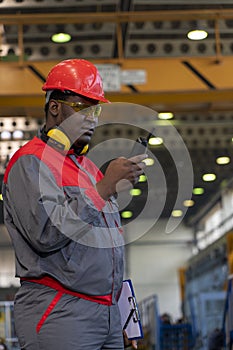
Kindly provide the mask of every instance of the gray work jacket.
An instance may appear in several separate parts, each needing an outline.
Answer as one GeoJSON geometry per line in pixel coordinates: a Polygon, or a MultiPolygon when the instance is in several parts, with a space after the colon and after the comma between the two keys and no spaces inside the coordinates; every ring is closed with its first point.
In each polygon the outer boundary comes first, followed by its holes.
{"type": "Polygon", "coordinates": [[[123,239],[121,225],[116,201],[113,196],[107,201],[103,200],[95,189],[95,184],[104,176],[86,156],[76,156],[70,152],[64,154],[48,145],[39,138],[35,137],[15,153],[9,163],[4,176],[3,190],[4,210],[4,220],[14,246],[16,261],[16,276],[24,278],[40,278],[44,276],[49,276],[60,282],[67,288],[84,294],[104,297],[111,294],[113,304],[122,287],[123,272],[123,239]]]}

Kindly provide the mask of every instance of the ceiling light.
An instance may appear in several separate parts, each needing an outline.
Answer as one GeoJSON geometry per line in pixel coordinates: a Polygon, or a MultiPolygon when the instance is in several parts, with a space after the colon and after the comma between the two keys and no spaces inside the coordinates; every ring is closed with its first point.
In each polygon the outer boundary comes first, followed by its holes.
{"type": "Polygon", "coordinates": [[[210,182],[210,181],[214,181],[216,179],[216,175],[212,173],[206,173],[208,174],[204,174],[202,177],[203,181],[210,182]]]}
{"type": "Polygon", "coordinates": [[[71,39],[71,35],[67,33],[57,33],[53,35],[51,39],[54,43],[65,43],[70,41],[71,39]]]}
{"type": "Polygon", "coordinates": [[[1,139],[3,140],[7,140],[11,139],[11,133],[8,131],[6,130],[2,132],[1,135],[1,139]]]}
{"type": "Polygon", "coordinates": [[[140,175],[139,180],[139,182],[146,182],[147,180],[147,179],[146,175],[142,174],[144,175],[140,175]]]}
{"type": "Polygon", "coordinates": [[[175,217],[181,217],[183,213],[182,210],[173,210],[172,212],[172,216],[175,217]]]}
{"type": "Polygon", "coordinates": [[[149,144],[152,145],[159,145],[163,144],[163,139],[159,137],[151,137],[149,140],[149,144]]]}
{"type": "Polygon", "coordinates": [[[125,219],[128,219],[132,217],[133,215],[132,211],[124,211],[121,213],[121,217],[125,219]]]}
{"type": "Polygon", "coordinates": [[[185,200],[183,203],[184,206],[187,207],[191,207],[196,203],[192,200],[185,200]]]}
{"type": "Polygon", "coordinates": [[[13,139],[18,140],[23,139],[24,134],[23,131],[19,130],[15,130],[12,135],[13,139]]]}
{"type": "Polygon", "coordinates": [[[216,163],[220,165],[224,165],[230,163],[230,157],[224,156],[220,156],[222,157],[218,157],[216,160],[216,163]]]}
{"type": "Polygon", "coordinates": [[[202,195],[204,192],[204,188],[200,187],[196,187],[192,189],[194,190],[192,191],[194,195],[202,195]]]}
{"type": "Polygon", "coordinates": [[[152,166],[154,164],[154,160],[151,158],[147,158],[142,161],[147,165],[145,166],[152,166]]]}
{"type": "Polygon", "coordinates": [[[141,193],[142,192],[141,189],[135,188],[134,188],[130,190],[130,195],[135,196],[139,196],[141,193]]]}
{"type": "Polygon", "coordinates": [[[201,40],[205,39],[208,35],[207,28],[208,28],[206,20],[199,19],[190,22],[190,29],[187,35],[187,37],[191,40],[201,40]]]}
{"type": "Polygon", "coordinates": [[[174,116],[172,112],[162,112],[158,113],[158,118],[164,120],[168,120],[173,118],[174,116]]]}
{"type": "Polygon", "coordinates": [[[201,29],[194,29],[196,30],[192,30],[188,32],[187,37],[191,40],[202,40],[206,38],[207,38],[208,34],[205,30],[201,29]]]}

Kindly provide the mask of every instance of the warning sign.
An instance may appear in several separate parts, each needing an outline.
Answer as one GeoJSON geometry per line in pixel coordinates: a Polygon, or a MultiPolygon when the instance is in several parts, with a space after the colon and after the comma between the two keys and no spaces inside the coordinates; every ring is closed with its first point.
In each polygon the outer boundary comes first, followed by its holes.
{"type": "Polygon", "coordinates": [[[121,86],[120,77],[120,68],[118,65],[112,64],[96,64],[96,66],[101,76],[103,81],[103,85],[104,91],[120,91],[121,86]]]}
{"type": "Polygon", "coordinates": [[[137,84],[135,85],[145,84],[147,80],[147,78],[146,71],[142,69],[135,69],[121,70],[119,65],[113,64],[96,64],[96,66],[102,78],[103,82],[104,91],[109,92],[120,91],[121,89],[121,85],[132,85],[137,84]]]}
{"type": "Polygon", "coordinates": [[[146,71],[141,69],[130,69],[126,70],[122,70],[121,73],[121,84],[127,85],[131,85],[138,84],[136,85],[145,84],[147,79],[146,75],[146,71]]]}

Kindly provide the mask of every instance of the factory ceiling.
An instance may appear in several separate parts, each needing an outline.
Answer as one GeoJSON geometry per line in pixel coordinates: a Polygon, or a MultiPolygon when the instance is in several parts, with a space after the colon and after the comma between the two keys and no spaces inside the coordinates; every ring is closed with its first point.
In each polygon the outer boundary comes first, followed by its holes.
{"type": "MultiPolygon", "coordinates": [[[[112,118],[107,108],[105,119],[110,118],[111,122],[97,129],[93,142],[101,143],[106,139],[134,139],[141,135],[146,136],[148,130],[154,128],[154,136],[162,138],[165,142],[159,146],[150,146],[150,150],[163,170],[167,189],[165,204],[161,215],[168,218],[174,209],[181,209],[186,212],[185,221],[194,223],[207,204],[212,203],[221,189],[231,182],[233,166],[233,35],[233,0],[223,1],[147,0],[0,0],[0,132],[23,130],[24,140],[5,139],[1,136],[0,140],[1,160],[0,169],[2,173],[11,153],[27,139],[31,137],[43,120],[44,95],[41,88],[49,70],[55,63],[68,58],[86,58],[97,64],[103,77],[107,98],[128,113],[127,118],[128,126],[122,125],[111,108],[112,118]],[[187,38],[187,30],[200,25],[208,31],[208,37],[203,40],[192,41],[187,38]],[[204,187],[204,195],[195,195],[187,191],[176,204],[178,193],[188,178],[193,187],[204,187]],[[68,33],[71,41],[64,43],[55,43],[51,41],[52,35],[58,33],[68,33]],[[169,122],[159,120],[157,112],[173,112],[174,118],[169,122]],[[205,183],[201,176],[206,173],[216,173],[215,181],[205,183]],[[216,163],[216,157],[225,156],[230,158],[229,164],[221,165],[216,163]],[[192,198],[195,204],[188,211],[184,210],[183,201],[192,198]],[[135,113],[130,113],[132,105],[145,106],[145,112],[139,107],[133,109],[135,113]],[[175,149],[180,152],[177,159],[174,155],[175,149]],[[185,177],[179,177],[180,168],[185,177]],[[189,158],[185,159],[186,147],[189,158]],[[181,142],[175,131],[180,135],[181,142]],[[190,172],[186,173],[188,167],[190,172]]],[[[137,212],[151,189],[142,186],[143,194],[133,203],[129,203],[128,208],[137,212]]],[[[161,196],[161,185],[158,180],[158,187],[154,189],[153,196],[159,200],[161,196]]],[[[122,151],[123,141],[115,145],[122,151]]]]}

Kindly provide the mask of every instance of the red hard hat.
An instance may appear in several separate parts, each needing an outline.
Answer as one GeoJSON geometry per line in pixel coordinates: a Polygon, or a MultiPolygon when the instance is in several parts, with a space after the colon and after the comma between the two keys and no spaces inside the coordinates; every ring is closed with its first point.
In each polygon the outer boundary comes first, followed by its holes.
{"type": "Polygon", "coordinates": [[[42,88],[43,91],[53,90],[57,89],[62,91],[69,90],[73,92],[92,99],[104,102],[109,102],[104,96],[103,86],[101,77],[96,67],[90,62],[83,59],[69,59],[61,62],[56,65],[51,69],[49,73],[46,81],[42,88]]]}

